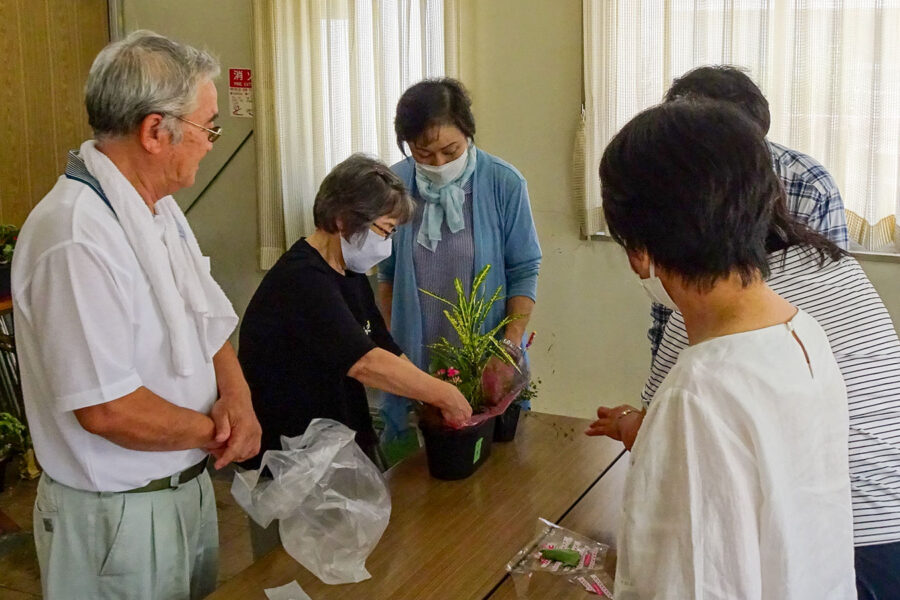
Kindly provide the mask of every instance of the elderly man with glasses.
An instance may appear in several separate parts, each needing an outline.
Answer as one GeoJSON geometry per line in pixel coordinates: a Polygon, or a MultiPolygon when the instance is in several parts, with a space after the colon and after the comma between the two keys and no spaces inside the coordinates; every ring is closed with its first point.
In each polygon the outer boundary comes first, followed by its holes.
{"type": "Polygon", "coordinates": [[[34,509],[34,532],[45,598],[202,598],[215,587],[218,561],[218,531],[213,489],[205,466],[211,454],[217,468],[254,456],[259,450],[260,427],[252,409],[248,387],[228,338],[239,321],[229,301],[209,273],[209,264],[171,193],[192,185],[200,162],[220,135],[214,78],[220,73],[218,63],[206,53],[143,30],[106,47],[93,62],[86,86],[86,109],[95,137],[70,153],[64,175],[31,213],[21,231],[13,265],[12,288],[25,405],[36,452],[44,469],[34,509]]]}

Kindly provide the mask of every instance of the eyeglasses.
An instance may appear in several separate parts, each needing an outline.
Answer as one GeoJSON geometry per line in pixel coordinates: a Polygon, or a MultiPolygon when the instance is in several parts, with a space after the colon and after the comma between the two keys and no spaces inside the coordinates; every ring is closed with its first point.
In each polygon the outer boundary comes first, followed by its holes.
{"type": "Polygon", "coordinates": [[[379,231],[383,235],[384,239],[391,239],[397,231],[395,227],[389,231],[383,228],[374,222],[370,225],[379,231]]]}
{"type": "Polygon", "coordinates": [[[208,141],[212,143],[216,141],[222,134],[222,126],[216,126],[210,129],[192,121],[188,120],[176,115],[172,115],[177,119],[186,123],[190,124],[203,130],[208,133],[208,141]]]}

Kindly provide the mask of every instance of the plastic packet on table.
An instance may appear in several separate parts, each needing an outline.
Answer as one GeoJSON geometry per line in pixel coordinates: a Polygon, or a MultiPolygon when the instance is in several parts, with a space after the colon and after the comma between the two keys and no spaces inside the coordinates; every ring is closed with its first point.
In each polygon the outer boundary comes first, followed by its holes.
{"type": "Polygon", "coordinates": [[[542,579],[541,591],[546,588],[548,578],[554,578],[584,587],[586,591],[604,597],[613,598],[613,579],[606,571],[603,566],[609,550],[608,546],[543,519],[538,519],[536,536],[511,559],[506,567],[512,578],[519,598],[529,598],[529,593],[533,580],[542,579]],[[569,567],[560,562],[543,558],[541,549],[575,550],[581,555],[577,566],[569,567]]]}
{"type": "Polygon", "coordinates": [[[231,491],[237,502],[258,525],[265,527],[278,518],[281,541],[287,553],[327,584],[353,583],[370,578],[364,562],[378,542],[389,522],[391,507],[389,490],[381,473],[354,441],[355,433],[344,425],[330,419],[314,419],[302,436],[282,439],[283,451],[265,451],[259,470],[236,472],[231,491]],[[260,478],[260,473],[267,467],[273,478],[260,478]]]}

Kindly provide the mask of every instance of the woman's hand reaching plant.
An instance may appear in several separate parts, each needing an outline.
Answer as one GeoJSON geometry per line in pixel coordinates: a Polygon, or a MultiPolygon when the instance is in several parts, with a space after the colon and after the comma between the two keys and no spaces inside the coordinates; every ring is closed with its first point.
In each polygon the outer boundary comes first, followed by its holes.
{"type": "Polygon", "coordinates": [[[472,409],[470,405],[459,389],[449,383],[445,383],[446,393],[444,403],[440,405],[441,414],[445,423],[449,426],[457,429],[463,427],[470,418],[472,414],[472,409]]]}

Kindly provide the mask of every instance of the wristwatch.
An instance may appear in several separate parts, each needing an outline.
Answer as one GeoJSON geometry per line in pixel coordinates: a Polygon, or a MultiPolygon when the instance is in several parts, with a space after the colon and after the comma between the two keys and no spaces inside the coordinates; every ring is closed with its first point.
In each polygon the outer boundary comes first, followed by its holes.
{"type": "Polygon", "coordinates": [[[501,341],[501,343],[511,348],[515,349],[519,349],[518,345],[510,339],[504,337],[501,341]]]}
{"type": "Polygon", "coordinates": [[[507,338],[503,338],[501,342],[506,348],[507,351],[514,360],[519,360],[524,352],[521,347],[511,340],[507,338]]]}

